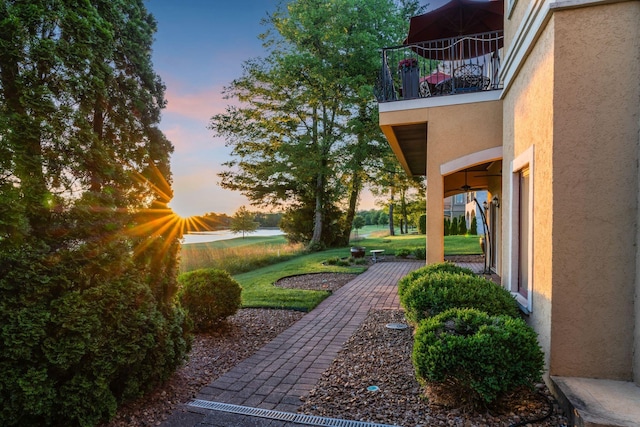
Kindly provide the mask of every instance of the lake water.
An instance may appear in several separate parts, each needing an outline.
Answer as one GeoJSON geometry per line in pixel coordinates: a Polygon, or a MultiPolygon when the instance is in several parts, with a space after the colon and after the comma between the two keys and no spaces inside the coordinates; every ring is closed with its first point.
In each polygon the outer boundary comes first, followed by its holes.
{"type": "MultiPolygon", "coordinates": [[[[221,230],[219,231],[204,232],[191,234],[185,234],[183,238],[183,244],[212,242],[237,238],[242,238],[242,233],[234,234],[227,230],[221,230]]],[[[252,233],[245,233],[245,236],[259,236],[257,237],[275,236],[285,234],[279,229],[259,229],[252,233]]]]}

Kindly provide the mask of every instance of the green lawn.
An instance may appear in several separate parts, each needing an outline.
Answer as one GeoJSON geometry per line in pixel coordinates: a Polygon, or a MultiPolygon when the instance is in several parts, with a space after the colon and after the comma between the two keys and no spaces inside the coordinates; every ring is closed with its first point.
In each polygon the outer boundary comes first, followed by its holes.
{"type": "Polygon", "coordinates": [[[445,255],[468,255],[483,254],[479,243],[480,236],[465,235],[467,236],[444,236],[444,249],[445,255]]]}
{"type": "MultiPolygon", "coordinates": [[[[334,258],[346,258],[350,256],[350,246],[316,253],[304,254],[300,246],[291,247],[282,236],[258,237],[248,237],[215,242],[184,245],[181,254],[181,272],[188,271],[199,268],[220,268],[231,272],[232,276],[243,286],[242,301],[243,307],[264,307],[310,311],[328,296],[330,292],[278,288],[273,285],[278,279],[293,275],[320,272],[337,272],[360,273],[366,269],[362,266],[345,267],[330,265],[324,265],[324,261],[334,258]]],[[[368,255],[370,250],[379,249],[385,250],[385,254],[392,255],[399,249],[425,248],[425,236],[416,234],[388,236],[388,227],[369,226],[359,230],[359,239],[351,244],[365,247],[368,255]]],[[[445,236],[445,255],[481,253],[477,236],[445,236]]]]}
{"type": "Polygon", "coordinates": [[[362,266],[348,267],[326,265],[322,263],[330,258],[341,257],[348,253],[348,249],[335,249],[327,251],[319,252],[296,257],[290,260],[233,276],[243,286],[242,299],[243,307],[265,307],[295,309],[309,311],[327,297],[331,293],[324,291],[311,291],[279,288],[273,285],[278,279],[289,276],[309,273],[328,272],[362,273],[366,268],[362,266]]]}

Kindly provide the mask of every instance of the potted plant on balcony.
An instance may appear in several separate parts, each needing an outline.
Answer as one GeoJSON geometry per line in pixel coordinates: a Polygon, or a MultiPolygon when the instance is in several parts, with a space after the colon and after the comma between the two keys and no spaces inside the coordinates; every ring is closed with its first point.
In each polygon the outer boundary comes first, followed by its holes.
{"type": "Polygon", "coordinates": [[[419,75],[418,62],[416,58],[411,57],[399,61],[398,66],[401,75],[402,85],[402,97],[405,99],[417,98],[419,95],[419,75]]]}

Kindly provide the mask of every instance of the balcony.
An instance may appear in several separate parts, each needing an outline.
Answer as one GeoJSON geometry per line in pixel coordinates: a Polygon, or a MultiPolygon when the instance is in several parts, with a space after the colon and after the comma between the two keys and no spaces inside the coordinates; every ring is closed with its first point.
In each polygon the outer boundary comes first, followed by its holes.
{"type": "Polygon", "coordinates": [[[467,35],[458,37],[427,41],[382,49],[382,68],[375,89],[375,95],[379,103],[404,100],[445,96],[502,89],[502,82],[499,77],[504,37],[503,30],[467,35]]]}

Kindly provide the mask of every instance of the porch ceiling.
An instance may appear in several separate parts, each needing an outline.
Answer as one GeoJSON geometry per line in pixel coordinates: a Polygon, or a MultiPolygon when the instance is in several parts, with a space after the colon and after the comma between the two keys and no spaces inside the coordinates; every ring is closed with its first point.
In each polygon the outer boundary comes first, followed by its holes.
{"type": "MultiPolygon", "coordinates": [[[[489,162],[466,168],[444,177],[444,196],[446,197],[471,191],[488,190],[493,177],[501,179],[501,172],[492,174],[490,171],[491,167],[497,162],[489,162]]],[[[501,161],[497,164],[501,165],[501,161]]]]}
{"type": "Polygon", "coordinates": [[[393,126],[393,131],[404,161],[404,165],[407,172],[414,176],[426,176],[427,133],[427,123],[393,126]]]}

